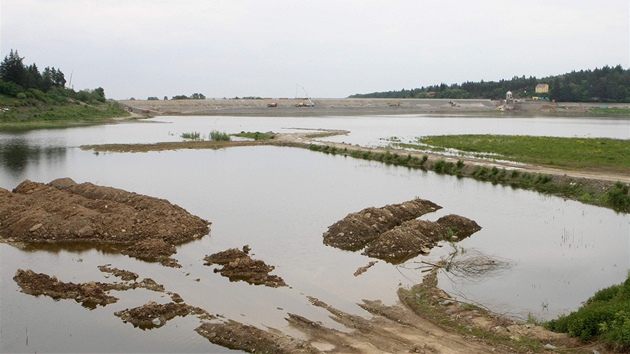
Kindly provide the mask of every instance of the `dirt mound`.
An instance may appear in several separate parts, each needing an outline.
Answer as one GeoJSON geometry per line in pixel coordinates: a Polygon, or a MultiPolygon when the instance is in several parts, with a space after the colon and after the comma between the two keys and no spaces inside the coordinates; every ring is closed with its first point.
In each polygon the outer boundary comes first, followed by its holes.
{"type": "Polygon", "coordinates": [[[112,296],[107,295],[106,292],[110,290],[116,289],[120,290],[120,286],[116,284],[110,284],[91,281],[83,284],[66,283],[59,281],[55,276],[51,277],[45,274],[40,273],[36,273],[31,270],[25,270],[19,269],[13,278],[20,287],[24,293],[36,296],[45,295],[55,299],[72,299],[86,307],[90,308],[94,308],[98,305],[105,306],[108,304],[115,303],[118,299],[112,296]]]}
{"type": "Polygon", "coordinates": [[[0,188],[0,241],[15,241],[31,243],[44,242],[93,242],[113,244],[133,244],[122,253],[147,261],[160,262],[166,266],[179,267],[176,261],[169,257],[176,252],[175,245],[201,237],[209,233],[209,222],[191,214],[180,207],[165,200],[142,195],[110,187],[97,186],[90,183],[77,184],[71,178],[61,178],[46,184],[25,180],[11,192],[0,188]]]}
{"type": "Polygon", "coordinates": [[[332,225],[324,235],[324,244],[342,249],[356,251],[364,248],[363,254],[374,258],[378,258],[394,264],[399,264],[422,253],[426,254],[442,240],[457,240],[468,236],[482,228],[477,223],[467,218],[456,215],[447,215],[434,222],[416,219],[417,217],[442,208],[433,202],[421,199],[416,199],[404,203],[391,205],[380,208],[369,207],[357,213],[351,213],[343,219],[332,225]]]}
{"type": "Polygon", "coordinates": [[[447,233],[451,234],[459,239],[467,237],[482,229],[475,221],[469,219],[458,215],[450,214],[439,219],[435,222],[437,223],[447,230],[447,233]]]}
{"type": "Polygon", "coordinates": [[[244,246],[242,251],[235,248],[213,254],[205,257],[205,261],[204,265],[211,265],[216,264],[224,266],[213,271],[217,272],[233,281],[244,281],[250,284],[259,285],[263,285],[271,287],[288,286],[281,277],[268,274],[276,268],[266,264],[265,261],[252,259],[248,254],[249,250],[249,246],[244,246]]]}
{"type": "Polygon", "coordinates": [[[162,327],[164,325],[170,320],[177,316],[181,316],[184,317],[190,314],[196,315],[203,314],[207,314],[206,310],[184,304],[171,302],[162,305],[152,301],[142,306],[113,313],[125,322],[130,322],[136,327],[143,329],[149,329],[162,327]]]}
{"type": "Polygon", "coordinates": [[[136,273],[116,268],[112,268],[107,265],[97,267],[103,272],[108,273],[121,278],[124,282],[122,283],[103,283],[91,281],[87,283],[76,284],[71,282],[67,283],[60,281],[54,276],[27,270],[18,269],[13,279],[18,285],[23,293],[36,296],[43,295],[48,296],[54,299],[73,299],[84,306],[92,309],[99,305],[104,306],[118,301],[118,298],[111,296],[106,293],[112,290],[122,291],[139,288],[160,292],[164,292],[164,287],[150,278],[146,278],[139,282],[135,280],[139,277],[136,273]]]}
{"type": "Polygon", "coordinates": [[[109,267],[112,265],[108,264],[106,265],[98,266],[98,269],[102,272],[109,273],[115,276],[120,278],[124,281],[136,281],[138,277],[137,273],[125,270],[122,270],[117,268],[113,268],[109,267]]]}
{"type": "Polygon", "coordinates": [[[190,214],[180,207],[165,200],[146,196],[114,188],[98,186],[90,183],[77,184],[67,177],[44,184],[26,180],[16,187],[12,193],[2,192],[0,198],[0,239],[25,242],[92,241],[110,243],[133,243],[149,238],[159,238],[170,244],[177,244],[204,236],[209,233],[209,222],[190,214]]]}
{"type": "Polygon", "coordinates": [[[405,221],[414,219],[425,214],[435,211],[442,208],[431,201],[420,199],[416,199],[400,204],[395,204],[389,205],[379,208],[369,207],[357,213],[351,213],[341,220],[329,227],[328,231],[324,233],[324,244],[341,249],[355,251],[362,249],[381,234],[401,224],[405,221]]]}
{"type": "Polygon", "coordinates": [[[376,239],[368,244],[363,253],[368,256],[381,259],[394,264],[399,264],[422,253],[428,254],[431,248],[435,247],[440,240],[442,240],[445,232],[444,228],[436,222],[432,222],[423,220],[409,220],[401,225],[383,233],[376,239]]]}

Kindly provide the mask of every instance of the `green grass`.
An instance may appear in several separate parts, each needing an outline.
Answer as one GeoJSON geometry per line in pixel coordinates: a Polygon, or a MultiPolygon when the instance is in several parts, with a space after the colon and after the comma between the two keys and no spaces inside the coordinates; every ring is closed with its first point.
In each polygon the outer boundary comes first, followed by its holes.
{"type": "Polygon", "coordinates": [[[382,163],[434,171],[441,174],[452,175],[459,177],[469,177],[479,180],[512,187],[532,190],[575,200],[588,204],[607,207],[620,212],[630,212],[630,197],[628,193],[629,185],[621,182],[614,183],[594,182],[583,179],[514,170],[508,170],[504,168],[467,164],[460,160],[455,163],[449,162],[443,159],[429,160],[427,154],[421,157],[413,156],[409,154],[403,155],[401,150],[388,150],[382,153],[346,149],[338,149],[331,146],[319,144],[311,144],[307,147],[312,151],[316,151],[334,155],[338,154],[367,160],[378,161],[382,163]]]}
{"type": "Polygon", "coordinates": [[[590,114],[591,113],[598,115],[623,115],[627,116],[630,115],[630,108],[618,108],[614,107],[602,108],[598,107],[590,110],[590,114]]]}
{"type": "MultiPolygon", "coordinates": [[[[430,145],[430,147],[455,149],[480,156],[526,163],[553,166],[558,168],[592,170],[604,169],[613,171],[630,173],[630,140],[603,138],[568,138],[525,136],[479,135],[452,135],[448,136],[434,136],[419,138],[418,143],[430,145]]],[[[405,144],[409,147],[420,149],[427,148],[421,145],[405,144]]]]}
{"type": "Polygon", "coordinates": [[[115,117],[129,116],[129,112],[127,112],[116,104],[112,103],[90,104],[44,105],[10,106],[9,104],[14,103],[12,99],[3,98],[1,102],[7,103],[9,111],[0,113],[0,130],[51,128],[65,127],[80,124],[97,124],[115,117]]]}

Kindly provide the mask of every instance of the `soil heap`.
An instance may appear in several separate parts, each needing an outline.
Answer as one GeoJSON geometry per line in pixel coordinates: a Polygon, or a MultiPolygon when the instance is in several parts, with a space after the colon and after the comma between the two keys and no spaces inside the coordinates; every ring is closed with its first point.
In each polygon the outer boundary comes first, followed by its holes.
{"type": "Polygon", "coordinates": [[[69,178],[61,178],[46,184],[25,180],[12,191],[0,188],[0,241],[29,242],[94,242],[114,244],[131,245],[148,240],[159,240],[150,243],[162,244],[167,251],[157,250],[154,258],[151,252],[139,254],[132,249],[128,253],[148,260],[162,261],[175,252],[174,246],[209,234],[209,222],[191,214],[182,208],[165,200],[138,194],[110,187],[99,186],[89,183],[78,184],[69,178]]]}
{"type": "Polygon", "coordinates": [[[421,254],[426,254],[442,240],[455,241],[468,236],[482,228],[474,221],[458,215],[447,215],[435,221],[417,220],[418,216],[437,210],[441,207],[427,200],[416,199],[400,204],[390,205],[380,208],[369,207],[357,213],[352,213],[331,226],[327,232],[323,234],[325,244],[342,249],[356,251],[364,248],[363,254],[375,258],[381,259],[393,264],[400,264],[421,254]]]}

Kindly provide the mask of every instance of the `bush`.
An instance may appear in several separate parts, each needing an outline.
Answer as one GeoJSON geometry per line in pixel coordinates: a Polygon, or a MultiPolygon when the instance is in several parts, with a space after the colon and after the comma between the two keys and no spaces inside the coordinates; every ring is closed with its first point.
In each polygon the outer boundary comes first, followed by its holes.
{"type": "Polygon", "coordinates": [[[23,92],[19,92],[18,94],[17,92],[16,98],[23,100],[27,98],[27,95],[23,92]]]}
{"type": "Polygon", "coordinates": [[[611,205],[622,210],[628,210],[630,207],[630,197],[628,194],[628,185],[625,184],[619,181],[618,181],[606,192],[605,197],[611,205]]]}
{"type": "Polygon", "coordinates": [[[210,140],[215,141],[229,141],[231,140],[230,135],[224,132],[221,132],[214,130],[210,132],[210,140]]]}
{"type": "Polygon", "coordinates": [[[181,136],[184,139],[195,141],[197,141],[202,140],[199,132],[193,131],[195,132],[186,133],[182,133],[181,136]]]}
{"type": "Polygon", "coordinates": [[[567,333],[584,341],[589,341],[596,337],[609,344],[623,350],[630,349],[630,274],[622,285],[615,285],[599,291],[592,297],[577,311],[570,314],[548,322],[544,325],[549,329],[558,332],[567,333]]]}

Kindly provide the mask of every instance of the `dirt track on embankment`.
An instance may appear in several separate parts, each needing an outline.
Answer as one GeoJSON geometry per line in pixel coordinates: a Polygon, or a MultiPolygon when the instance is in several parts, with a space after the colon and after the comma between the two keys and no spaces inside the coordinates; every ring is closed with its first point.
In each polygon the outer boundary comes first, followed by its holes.
{"type": "MultiPolygon", "coordinates": [[[[285,98],[265,98],[263,99],[196,99],[174,100],[122,100],[116,101],[123,107],[130,109],[135,113],[143,113],[153,115],[242,115],[265,116],[318,116],[341,115],[390,115],[407,114],[496,112],[504,102],[484,99],[366,99],[313,99],[297,98],[293,99],[285,98]],[[311,107],[296,107],[300,104],[310,104],[311,102],[315,105],[311,107]],[[278,107],[267,107],[271,103],[275,103],[278,107]]],[[[585,112],[594,107],[599,107],[601,103],[551,103],[547,101],[518,101],[515,105],[515,111],[520,112],[565,113],[574,113],[585,112]]],[[[611,107],[630,108],[630,104],[607,104],[611,107]]]]}

